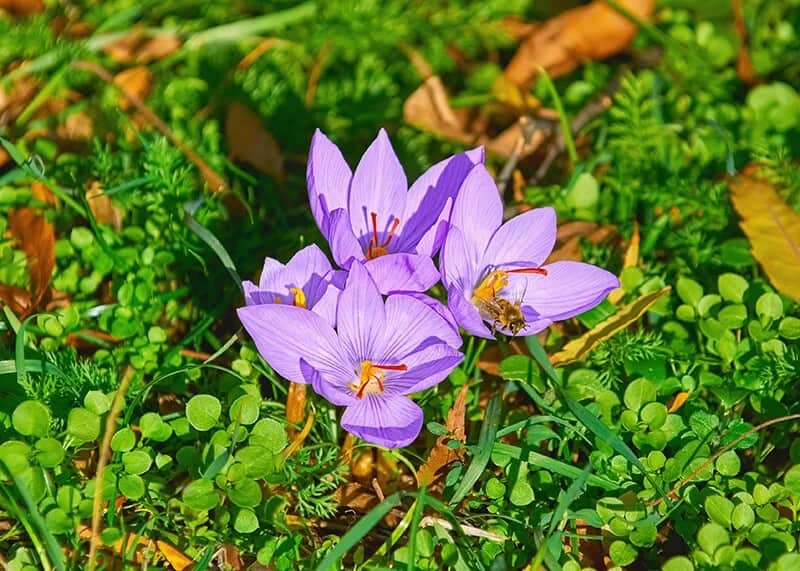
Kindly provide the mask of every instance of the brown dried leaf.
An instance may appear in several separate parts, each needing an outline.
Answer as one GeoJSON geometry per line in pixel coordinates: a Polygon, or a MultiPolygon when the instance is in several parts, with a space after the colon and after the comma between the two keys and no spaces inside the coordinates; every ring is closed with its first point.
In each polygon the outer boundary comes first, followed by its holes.
{"type": "Polygon", "coordinates": [[[141,28],[135,28],[117,40],[106,45],[102,50],[115,61],[119,63],[146,63],[162,59],[176,51],[181,45],[180,39],[176,35],[168,33],[160,33],[154,36],[150,36],[141,28]]]}
{"type": "MultiPolygon", "coordinates": [[[[623,270],[637,266],[639,261],[639,256],[640,236],[638,222],[634,221],[634,226],[632,235],[624,256],[623,263],[623,270]]],[[[607,299],[613,304],[615,304],[621,300],[625,294],[624,288],[620,287],[610,293],[607,299]]]]}
{"type": "Polygon", "coordinates": [[[407,123],[449,140],[455,141],[467,145],[484,145],[487,151],[496,155],[507,157],[517,152],[520,159],[534,152],[544,139],[544,134],[537,130],[526,144],[520,145],[525,140],[522,128],[519,122],[512,125],[493,138],[489,138],[482,130],[472,131],[468,124],[469,114],[466,109],[453,109],[450,103],[448,94],[439,76],[433,75],[424,80],[423,84],[408,97],[404,103],[404,119],[407,123]]]}
{"type": "Polygon", "coordinates": [[[593,244],[599,244],[616,235],[618,229],[613,225],[600,226],[594,222],[582,221],[574,221],[561,224],[558,228],[555,248],[548,258],[548,264],[557,261],[581,261],[580,248],[581,238],[585,238],[593,244]]]}
{"type": "Polygon", "coordinates": [[[94,125],[93,120],[89,114],[82,111],[70,114],[63,123],[59,124],[56,130],[56,136],[60,139],[64,141],[74,142],[87,141],[92,138],[94,130],[94,125]]]}
{"type": "MultiPolygon", "coordinates": [[[[19,248],[26,254],[31,283],[30,290],[30,305],[21,312],[20,318],[36,307],[43,298],[48,287],[55,263],[55,237],[53,225],[46,221],[45,217],[34,209],[30,208],[20,208],[9,211],[8,217],[10,234],[16,241],[19,248]]],[[[11,305],[19,300],[18,292],[10,292],[18,294],[5,301],[11,305]]]]}
{"type": "MultiPolygon", "coordinates": [[[[504,72],[505,77],[526,89],[535,78],[540,68],[544,68],[552,78],[569,73],[587,60],[602,60],[624,50],[636,34],[638,27],[602,0],[595,0],[589,4],[568,10],[549,20],[530,34],[520,46],[504,72]]],[[[655,6],[655,0],[619,0],[619,4],[641,19],[648,20],[655,6]]]]}
{"type": "Polygon", "coordinates": [[[531,355],[524,342],[517,339],[509,341],[508,348],[509,355],[504,355],[501,350],[497,345],[491,345],[484,350],[479,357],[476,365],[481,371],[494,376],[501,376],[500,363],[506,356],[513,355],[531,355]]]}
{"type": "MultiPolygon", "coordinates": [[[[133,532],[129,532],[126,537],[120,539],[112,545],[107,546],[103,545],[101,549],[112,552],[116,555],[127,556],[131,547],[135,545],[133,557],[137,563],[144,563],[150,559],[145,555],[144,550],[154,548],[167,562],[174,571],[182,571],[193,568],[194,564],[193,560],[168,542],[161,540],[155,540],[133,532]]],[[[91,540],[92,532],[88,526],[81,526],[78,531],[79,535],[82,539],[91,540]]]]}
{"type": "Polygon", "coordinates": [[[462,454],[457,450],[453,450],[447,447],[447,441],[454,439],[462,443],[466,441],[465,423],[466,405],[466,399],[469,392],[469,384],[465,383],[459,392],[453,405],[448,414],[445,426],[451,436],[439,436],[426,461],[418,470],[417,477],[421,485],[433,486],[446,476],[446,468],[453,462],[461,458],[462,454]]]}
{"type": "Polygon", "coordinates": [[[275,138],[265,129],[259,116],[254,112],[240,103],[234,101],[229,108],[226,120],[226,136],[229,148],[229,156],[234,161],[238,160],[249,164],[264,173],[282,181],[284,175],[283,156],[275,138]]]}
{"type": "Polygon", "coordinates": [[[122,213],[113,203],[110,197],[103,193],[103,189],[98,181],[93,181],[85,195],[90,209],[97,222],[110,225],[119,231],[122,226],[122,213]]]}
{"type": "MultiPolygon", "coordinates": [[[[114,76],[114,84],[120,87],[121,91],[136,95],[142,101],[146,100],[150,93],[152,88],[152,75],[148,68],[144,66],[137,66],[123,71],[114,76]]],[[[119,104],[123,110],[129,110],[132,106],[130,100],[125,96],[121,96],[119,104]]]]}
{"type": "Polygon", "coordinates": [[[740,225],[751,244],[752,252],[776,289],[795,300],[800,302],[800,215],[787,205],[776,191],[769,183],[752,176],[744,175],[729,183],[733,206],[741,218],[740,225]]]}
{"type": "Polygon", "coordinates": [[[4,11],[16,16],[26,16],[44,12],[45,5],[43,0],[0,0],[0,11],[4,11]]]}

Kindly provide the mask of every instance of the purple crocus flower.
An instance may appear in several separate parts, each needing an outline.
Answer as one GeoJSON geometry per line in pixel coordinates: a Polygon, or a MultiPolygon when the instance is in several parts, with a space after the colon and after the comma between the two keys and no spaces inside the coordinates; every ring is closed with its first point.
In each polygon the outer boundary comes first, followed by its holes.
{"type": "Polygon", "coordinates": [[[391,295],[384,301],[375,283],[361,264],[353,264],[345,286],[340,295],[337,312],[337,331],[316,313],[297,307],[280,304],[246,306],[238,310],[239,317],[254,340],[263,358],[280,374],[289,379],[302,379],[312,384],[315,391],[334,404],[347,407],[340,421],[344,429],[370,443],[387,447],[401,447],[410,444],[420,433],[424,412],[406,396],[436,385],[446,377],[464,357],[455,347],[461,341],[449,322],[424,302],[405,294],[391,295]]]}
{"type": "Polygon", "coordinates": [[[282,304],[309,309],[323,317],[331,326],[335,326],[336,310],[339,293],[344,284],[346,272],[334,270],[324,253],[315,245],[309,245],[296,253],[288,263],[284,264],[272,258],[266,257],[258,285],[246,280],[243,284],[246,305],[282,304]]]}
{"type": "Polygon", "coordinates": [[[317,130],[312,140],[307,173],[307,181],[311,210],[320,229],[330,244],[334,260],[347,270],[354,261],[363,263],[383,294],[401,291],[424,292],[438,281],[439,275],[431,258],[438,250],[443,240],[452,202],[464,179],[474,165],[483,161],[483,148],[454,156],[431,167],[408,189],[405,173],[385,132],[382,128],[376,138],[365,152],[353,173],[339,150],[321,131],[317,130]]]}
{"type": "Polygon", "coordinates": [[[442,278],[448,292],[448,305],[459,325],[474,335],[491,339],[495,330],[512,335],[531,335],[539,332],[554,322],[572,317],[593,307],[620,285],[617,277],[607,271],[589,264],[565,261],[542,265],[551,252],[556,240],[556,216],[553,208],[537,208],[519,215],[503,224],[502,219],[503,208],[499,193],[493,179],[482,165],[478,165],[468,174],[454,204],[450,225],[442,253],[442,278]]]}

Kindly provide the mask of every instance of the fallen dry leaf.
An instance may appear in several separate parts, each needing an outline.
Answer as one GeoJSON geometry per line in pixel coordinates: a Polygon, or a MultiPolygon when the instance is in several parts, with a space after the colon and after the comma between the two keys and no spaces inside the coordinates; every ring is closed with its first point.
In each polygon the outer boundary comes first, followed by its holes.
{"type": "Polygon", "coordinates": [[[466,439],[465,425],[466,405],[466,399],[469,392],[469,384],[465,383],[459,392],[453,405],[448,414],[445,425],[450,435],[439,436],[425,463],[420,467],[417,473],[417,478],[421,485],[431,487],[439,483],[446,475],[447,467],[455,461],[462,458],[462,454],[457,450],[453,450],[447,447],[447,442],[452,439],[464,443],[466,439]]]}
{"type": "Polygon", "coordinates": [[[547,263],[552,263],[558,261],[581,261],[580,246],[581,239],[585,238],[593,244],[600,244],[617,234],[617,227],[610,225],[601,226],[593,222],[583,221],[571,221],[558,226],[556,241],[553,251],[548,258],[547,263]]]}
{"type": "Polygon", "coordinates": [[[242,161],[281,181],[284,175],[283,156],[275,138],[265,129],[259,116],[241,103],[233,102],[228,109],[225,126],[230,158],[235,161],[242,161]]]}
{"type": "Polygon", "coordinates": [[[735,29],[740,41],[737,57],[736,68],[739,78],[744,82],[751,85],[756,83],[757,75],[751,59],[748,47],[748,39],[747,28],[741,0],[733,0],[732,4],[734,19],[735,29]]]}
{"type": "Polygon", "coordinates": [[[25,253],[27,260],[27,266],[30,277],[30,286],[27,300],[22,289],[4,285],[0,293],[0,297],[20,318],[25,316],[33,310],[43,299],[48,288],[55,263],[55,237],[53,225],[46,220],[43,214],[32,208],[18,208],[8,212],[9,232],[19,248],[25,253]]]}
{"type": "Polygon", "coordinates": [[[787,205],[769,183],[750,175],[742,175],[729,183],[733,206],[741,218],[740,225],[750,242],[753,255],[761,265],[773,286],[781,292],[795,300],[800,302],[800,215],[787,205]]]}
{"type": "MultiPolygon", "coordinates": [[[[147,99],[152,89],[152,75],[148,68],[144,66],[137,66],[123,71],[114,76],[114,84],[118,86],[123,92],[127,92],[135,95],[143,101],[147,99]]],[[[131,108],[130,100],[126,97],[122,95],[119,104],[123,110],[127,110],[131,108]]]]}
{"type": "Polygon", "coordinates": [[[673,413],[680,409],[685,403],[688,399],[690,393],[685,391],[681,391],[675,395],[668,407],[668,412],[673,413]]]}
{"type": "Polygon", "coordinates": [[[56,129],[56,136],[60,139],[64,141],[74,142],[87,141],[92,138],[94,131],[94,124],[93,120],[89,114],[83,111],[79,111],[69,115],[56,129]]]}
{"type": "MultiPolygon", "coordinates": [[[[634,220],[634,225],[633,232],[623,259],[623,270],[637,266],[639,261],[640,236],[638,223],[634,220]]],[[[612,304],[616,304],[624,297],[625,293],[624,288],[620,287],[610,293],[608,299],[612,304]]]]}
{"type": "Polygon", "coordinates": [[[44,11],[45,5],[43,0],[0,0],[0,11],[4,11],[16,16],[26,16],[36,14],[44,11]]]}
{"type": "Polygon", "coordinates": [[[97,222],[110,225],[117,230],[120,230],[122,226],[122,213],[113,203],[110,197],[102,192],[103,190],[98,180],[91,183],[85,195],[90,209],[97,222]]]}
{"type": "Polygon", "coordinates": [[[151,36],[139,26],[115,41],[110,43],[103,47],[103,51],[117,63],[146,63],[162,59],[176,51],[181,45],[180,39],[176,35],[169,33],[161,33],[151,36]]]}
{"type": "MultiPolygon", "coordinates": [[[[100,546],[103,550],[112,552],[116,555],[128,555],[131,546],[136,545],[133,556],[137,563],[143,563],[149,559],[144,553],[144,549],[155,549],[169,564],[173,570],[180,571],[193,568],[194,561],[168,542],[160,540],[154,540],[130,531],[125,538],[120,539],[111,546],[100,546]]],[[[82,539],[90,540],[92,536],[92,530],[87,526],[81,526],[78,531],[82,539]]]]}
{"type": "Polygon", "coordinates": [[[453,109],[450,103],[449,96],[439,76],[433,75],[424,80],[423,84],[405,100],[403,110],[406,123],[430,132],[441,137],[467,145],[484,145],[487,151],[493,154],[508,157],[516,153],[520,159],[527,156],[536,150],[545,138],[544,133],[537,129],[527,141],[520,122],[516,122],[493,138],[488,137],[484,132],[472,132],[468,126],[469,112],[465,109],[453,109]],[[524,144],[520,145],[521,140],[524,144]]]}
{"type": "Polygon", "coordinates": [[[574,362],[583,360],[589,353],[596,346],[632,324],[636,321],[664,295],[670,291],[671,287],[667,286],[659,290],[645,294],[629,304],[623,306],[620,310],[597,325],[582,336],[567,343],[561,351],[550,356],[551,363],[555,366],[563,366],[574,362]]]}
{"type": "Polygon", "coordinates": [[[504,354],[499,347],[495,344],[490,345],[482,352],[477,361],[476,366],[482,371],[488,374],[499,377],[501,377],[500,364],[505,357],[512,355],[531,355],[524,342],[518,339],[514,339],[508,343],[508,354],[504,354]]]}
{"type": "MultiPolygon", "coordinates": [[[[595,0],[589,4],[566,11],[544,23],[527,36],[504,71],[504,76],[527,90],[542,67],[553,78],[570,72],[586,61],[605,59],[625,49],[636,35],[637,26],[602,0],[595,0]]],[[[641,19],[648,20],[655,6],[655,0],[619,0],[619,4],[641,19]]]]}

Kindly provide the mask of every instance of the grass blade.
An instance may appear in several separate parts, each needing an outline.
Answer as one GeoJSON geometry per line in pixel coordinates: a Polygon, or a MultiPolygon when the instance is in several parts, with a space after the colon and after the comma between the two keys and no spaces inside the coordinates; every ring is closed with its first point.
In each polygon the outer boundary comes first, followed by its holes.
{"type": "MultiPolygon", "coordinates": [[[[528,451],[516,446],[500,443],[495,443],[493,451],[530,464],[557,474],[576,480],[581,479],[583,471],[576,466],[559,461],[534,451],[528,451]]],[[[611,480],[600,476],[592,475],[587,476],[589,485],[596,486],[608,490],[614,490],[619,489],[619,485],[611,480]]]]}
{"type": "Polygon", "coordinates": [[[478,450],[449,502],[451,505],[459,503],[473,487],[489,462],[496,438],[500,417],[503,393],[498,393],[488,402],[485,418],[481,430],[477,446],[478,450]]]}
{"type": "Polygon", "coordinates": [[[184,223],[203,240],[215,253],[238,287],[242,292],[242,281],[232,259],[225,248],[215,235],[203,226],[193,217],[193,213],[198,205],[191,203],[184,204],[184,223]]]}
{"type": "Polygon", "coordinates": [[[565,394],[559,378],[544,349],[536,336],[527,336],[526,343],[531,353],[551,380],[556,392],[577,419],[581,423],[599,439],[609,444],[614,450],[642,472],[656,491],[665,501],[670,502],[661,486],[651,475],[628,445],[596,416],[581,404],[565,394]]]}
{"type": "Polygon", "coordinates": [[[399,491],[387,497],[362,518],[349,530],[344,534],[336,545],[316,567],[316,571],[326,571],[340,568],[339,561],[347,552],[360,542],[362,538],[378,524],[395,506],[399,504],[401,496],[399,491]]]}

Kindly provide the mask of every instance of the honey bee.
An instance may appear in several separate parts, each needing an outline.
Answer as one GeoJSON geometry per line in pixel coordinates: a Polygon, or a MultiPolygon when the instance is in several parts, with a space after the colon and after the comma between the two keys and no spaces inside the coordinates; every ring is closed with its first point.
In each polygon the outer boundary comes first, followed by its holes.
{"type": "Polygon", "coordinates": [[[492,321],[492,332],[495,333],[498,327],[510,330],[513,336],[529,327],[521,310],[521,299],[517,301],[512,302],[497,296],[483,298],[475,298],[474,302],[483,316],[492,321]]]}

